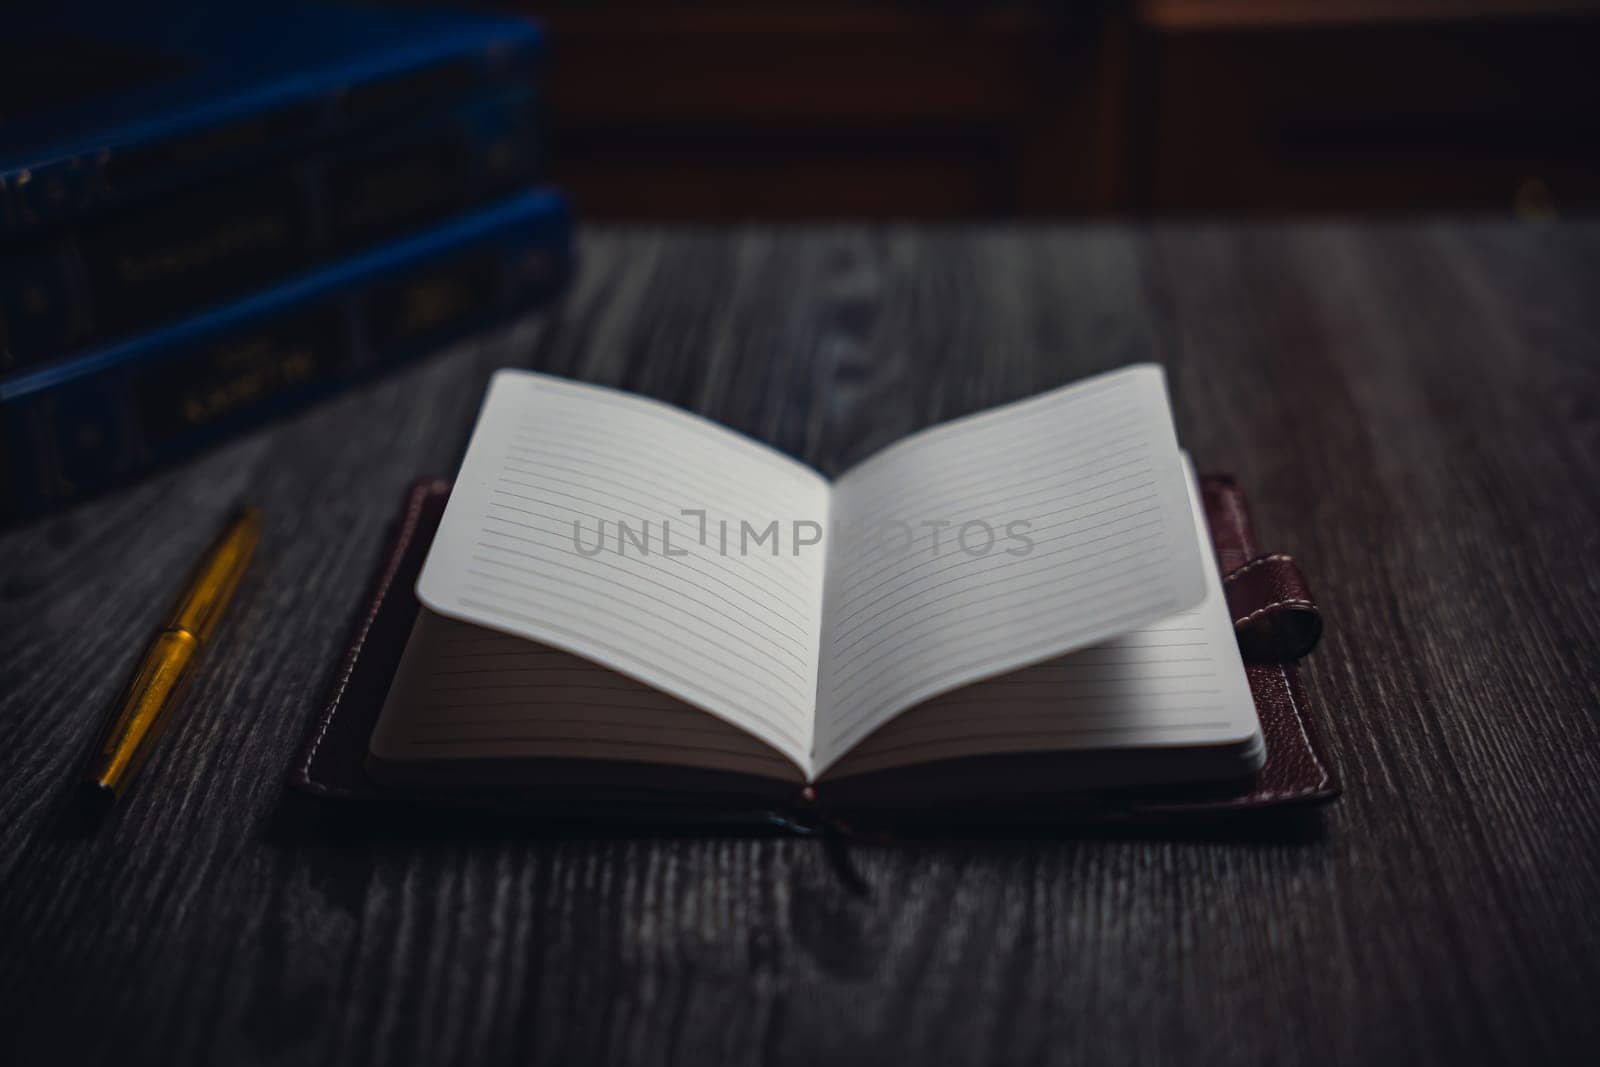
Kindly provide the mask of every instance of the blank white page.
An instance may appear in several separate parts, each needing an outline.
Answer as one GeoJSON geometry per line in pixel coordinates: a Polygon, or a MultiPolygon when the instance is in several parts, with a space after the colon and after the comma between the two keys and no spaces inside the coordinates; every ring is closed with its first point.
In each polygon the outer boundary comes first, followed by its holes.
{"type": "Polygon", "coordinates": [[[816,774],[901,711],[943,692],[1107,640],[1198,604],[1205,594],[1205,575],[1162,371],[1152,364],[1117,371],[924,431],[881,452],[839,479],[834,487],[835,538],[828,565],[815,749],[816,774]]]}
{"type": "Polygon", "coordinates": [[[657,401],[530,372],[502,371],[495,374],[417,588],[419,599],[437,613],[577,654],[670,694],[746,730],[809,772],[830,486],[812,470],[732,431],[657,401]],[[794,520],[816,521],[820,543],[794,552],[794,520]]]}
{"type": "MultiPolygon", "coordinates": [[[[1255,772],[1262,758],[1259,721],[1210,544],[1197,485],[1191,492],[1194,529],[1207,549],[1202,556],[1207,592],[1199,605],[1091,647],[943,694],[904,712],[854,747],[830,768],[829,779],[964,756],[1046,751],[1177,748],[1201,750],[1189,763],[1190,777],[1224,779],[1255,772]]],[[[1161,775],[1164,781],[1177,781],[1169,767],[1161,775]]]]}

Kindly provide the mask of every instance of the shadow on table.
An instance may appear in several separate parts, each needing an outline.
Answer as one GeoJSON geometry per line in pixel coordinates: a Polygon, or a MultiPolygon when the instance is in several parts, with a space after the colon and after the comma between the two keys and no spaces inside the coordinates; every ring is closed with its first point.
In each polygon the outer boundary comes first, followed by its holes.
{"type": "Polygon", "coordinates": [[[1042,818],[1035,811],[1027,816],[958,817],[947,815],[888,823],[802,822],[771,813],[696,815],[681,810],[656,819],[568,814],[546,817],[488,807],[408,807],[328,803],[287,791],[276,804],[263,834],[267,842],[284,845],[348,843],[354,841],[405,843],[523,840],[634,840],[793,837],[837,840],[848,847],[916,846],[923,843],[1128,840],[1209,842],[1238,845],[1315,845],[1328,839],[1327,817],[1321,807],[1225,814],[1186,814],[1179,818],[1042,818]]]}
{"type": "Polygon", "coordinates": [[[1019,847],[1137,841],[1184,842],[1223,847],[1312,848],[1328,840],[1327,817],[1317,808],[1219,816],[1186,816],[1183,820],[1106,822],[946,822],[855,829],[836,825],[730,824],[680,821],[646,826],[613,819],[536,819],[522,813],[487,810],[400,809],[329,804],[288,792],[279,801],[262,833],[268,846],[309,850],[320,855],[322,864],[367,863],[375,851],[427,851],[466,844],[646,842],[677,845],[698,840],[757,839],[792,840],[820,847],[841,887],[853,896],[872,896],[874,886],[862,873],[862,863],[888,854],[943,853],[955,848],[970,855],[1016,851],[1019,847]]]}

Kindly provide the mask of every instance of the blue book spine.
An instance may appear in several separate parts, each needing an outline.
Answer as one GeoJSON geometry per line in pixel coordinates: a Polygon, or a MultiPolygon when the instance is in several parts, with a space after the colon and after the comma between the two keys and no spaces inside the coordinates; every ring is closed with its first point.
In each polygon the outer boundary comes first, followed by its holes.
{"type": "Polygon", "coordinates": [[[176,325],[0,381],[0,512],[10,516],[36,512],[180,457],[439,345],[559,291],[574,268],[571,217],[559,192],[532,189],[422,233],[339,261],[176,325]]]}
{"type": "Polygon", "coordinates": [[[419,227],[537,180],[540,168],[539,101],[531,86],[505,90],[428,115],[388,131],[209,184],[204,189],[172,193],[0,252],[0,374],[34,365],[79,348],[135,333],[251,290],[306,267],[419,227]]]}
{"type": "Polygon", "coordinates": [[[28,59],[37,78],[89,80],[73,68],[88,55],[103,69],[93,72],[98,91],[58,109],[12,115],[0,147],[0,236],[44,228],[275,157],[390,124],[446,98],[460,98],[535,81],[543,59],[542,33],[529,20],[449,12],[389,11],[313,3],[197,5],[111,5],[65,0],[31,8],[7,25],[9,61],[28,59]],[[69,51],[52,54],[64,39],[73,42],[69,51]]]}

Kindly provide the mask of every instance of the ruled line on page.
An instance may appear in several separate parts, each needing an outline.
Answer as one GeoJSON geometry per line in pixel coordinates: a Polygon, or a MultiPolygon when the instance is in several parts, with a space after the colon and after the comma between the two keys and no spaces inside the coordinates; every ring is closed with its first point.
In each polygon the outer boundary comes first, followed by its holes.
{"type": "MultiPolygon", "coordinates": [[[[800,699],[807,699],[808,673],[783,662],[781,657],[768,649],[775,647],[781,652],[781,646],[757,647],[734,647],[727,642],[718,641],[725,653],[759,672],[751,680],[775,680],[800,699]],[[781,672],[787,677],[777,678],[772,672],[781,672]]],[[[637,622],[627,618],[626,612],[643,615],[662,624],[663,629],[647,626],[649,630],[687,649],[695,649],[694,638],[687,641],[666,634],[667,629],[677,629],[674,616],[694,613],[679,603],[650,598],[652,602],[662,604],[666,610],[658,611],[642,607],[637,595],[628,597],[603,597],[605,603],[618,605],[621,610],[613,612],[591,600],[579,610],[592,610],[609,616],[618,621],[637,622]]],[[[468,574],[492,584],[477,583],[491,595],[517,600],[505,592],[505,586],[538,595],[549,592],[548,588],[540,584],[520,581],[477,568],[468,568],[468,574]]],[[[537,577],[540,583],[547,582],[583,589],[582,583],[571,581],[559,575],[544,575],[521,567],[518,572],[537,577]]],[[[702,624],[738,644],[740,635],[707,619],[701,619],[702,624]]]]}
{"type": "Polygon", "coordinates": [[[799,777],[793,762],[754,736],[666,693],[579,656],[423,610],[412,632],[374,735],[374,750],[387,760],[419,761],[534,758],[547,759],[629,760],[738,772],[785,780],[799,777]]]}
{"type": "Polygon", "coordinates": [[[1139,366],[924,432],[847,473],[834,486],[834,515],[845,529],[906,520],[901,504],[911,501],[930,533],[921,553],[895,552],[885,540],[841,547],[828,563],[815,755],[819,770],[907,707],[965,684],[1083,648],[1194,605],[1205,591],[1181,458],[1159,369],[1139,366]],[[933,540],[940,530],[975,527],[982,550],[933,540]]]}
{"type": "Polygon", "coordinates": [[[564,463],[575,461],[585,470],[592,469],[673,478],[694,494],[703,495],[708,502],[738,505],[754,502],[770,508],[787,503],[786,495],[762,484],[734,483],[727,475],[713,475],[720,467],[719,461],[701,456],[683,455],[666,456],[645,446],[613,441],[610,447],[603,449],[604,459],[596,459],[596,434],[588,427],[558,436],[552,433],[554,426],[545,426],[541,432],[516,432],[505,442],[505,456],[518,463],[536,459],[542,466],[548,459],[564,463]]]}
{"type": "MultiPolygon", "coordinates": [[[[1011,456],[1004,481],[987,480],[967,498],[957,498],[959,503],[1015,502],[1019,494],[1037,490],[1041,484],[1041,476],[1064,473],[1061,458],[1064,441],[1051,447],[1039,448],[1037,463],[1026,465],[1027,456],[1011,456]]],[[[1148,449],[1148,442],[1135,430],[1096,443],[1098,452],[1075,454],[1073,462],[1085,470],[1087,477],[1103,477],[1122,468],[1139,463],[1148,449]]],[[[889,491],[875,502],[876,509],[889,514],[906,506],[920,506],[919,490],[908,488],[889,491]]],[[[940,476],[953,485],[965,485],[958,464],[939,464],[940,476]]]]}
{"type": "MultiPolygon", "coordinates": [[[[711,562],[685,557],[679,563],[706,581],[716,584],[764,616],[771,615],[792,628],[797,638],[804,638],[807,620],[802,616],[811,608],[805,600],[782,594],[773,586],[755,586],[711,562]]],[[[538,538],[547,547],[560,548],[563,542],[570,545],[570,533],[529,520],[539,518],[538,513],[492,501],[487,505],[491,512],[507,511],[520,516],[516,519],[500,514],[486,514],[485,523],[495,522],[527,531],[557,538],[554,542],[538,538]]]]}
{"type": "MultiPolygon", "coordinates": [[[[404,743],[413,748],[436,748],[478,746],[493,746],[499,756],[526,754],[549,758],[593,758],[595,749],[612,749],[607,758],[622,759],[631,754],[636,758],[655,758],[670,752],[705,755],[715,753],[736,756],[763,766],[788,766],[779,760],[764,759],[758,753],[748,753],[734,745],[718,747],[639,741],[600,736],[545,736],[526,733],[500,733],[481,736],[428,739],[408,738],[404,743]],[[517,753],[512,746],[527,745],[533,748],[530,753],[517,753]]],[[[718,761],[717,769],[739,769],[728,765],[727,761],[718,761]]]]}
{"type": "MultiPolygon", "coordinates": [[[[1110,575],[1086,565],[1073,572],[1071,579],[1055,583],[1037,595],[1027,595],[1039,585],[1034,574],[1009,575],[996,581],[977,583],[977,589],[950,591],[948,583],[939,583],[895,603],[900,610],[890,621],[884,618],[865,632],[859,629],[835,644],[837,674],[832,680],[844,686],[861,672],[880,665],[885,658],[898,659],[902,650],[918,645],[923,632],[944,629],[957,615],[963,624],[970,625],[1001,617],[1000,621],[1014,620],[1019,613],[1042,603],[1061,610],[1064,596],[1073,598],[1074,610],[1081,611],[1104,602],[1123,599],[1129,591],[1141,588],[1136,579],[1151,563],[1141,561],[1140,555],[1150,536],[1126,545],[1117,545],[1113,551],[1122,553],[1109,562],[1129,565],[1126,569],[1110,575]],[[929,598],[913,607],[910,603],[929,598]]],[[[980,576],[994,578],[992,571],[980,576]]]]}
{"type": "MultiPolygon", "coordinates": [[[[548,702],[555,709],[537,717],[543,725],[583,726],[611,730],[620,725],[640,725],[641,716],[620,714],[616,712],[645,711],[651,713],[647,725],[654,729],[683,733],[709,733],[704,724],[725,725],[702,712],[690,710],[683,721],[671,721],[671,706],[645,704],[637,705],[599,701],[573,701],[564,696],[548,702]],[[580,708],[594,709],[578,717],[561,714],[580,708]]],[[[458,727],[527,722],[527,701],[484,706],[502,709],[495,714],[453,714],[446,717],[418,717],[413,720],[413,728],[447,730],[458,727]]],[[[428,710],[440,710],[446,706],[430,704],[428,710]]],[[[481,706],[465,705],[468,709],[481,706]]]]}
{"type": "MultiPolygon", "coordinates": [[[[997,556],[980,561],[958,558],[939,565],[928,564],[906,569],[886,580],[887,590],[863,605],[864,596],[852,598],[841,605],[839,629],[831,638],[834,649],[847,648],[862,628],[874,626],[893,614],[898,626],[914,615],[914,603],[923,598],[946,599],[952,586],[990,584],[1001,571],[1036,571],[1036,557],[1031,552],[1028,557],[1008,558],[997,556]]],[[[1161,536],[1159,516],[1135,523],[1129,521],[1158,511],[1154,506],[1072,531],[1059,537],[1034,542],[1035,550],[1042,544],[1052,546],[1040,555],[1065,557],[1062,567],[1076,565],[1085,570],[1090,561],[1121,552],[1124,556],[1161,536]],[[1079,534],[1099,530],[1125,522],[1122,527],[1094,537],[1080,538],[1079,534]]],[[[1008,574],[1001,581],[1014,577],[1008,574]]]]}
{"type": "Polygon", "coordinates": [[[501,372],[495,376],[417,590],[435,611],[584,656],[750,731],[804,769],[810,764],[830,490],[825,480],[784,455],[693,415],[650,400],[526,372],[501,372]],[[782,552],[770,537],[750,547],[740,522],[759,535],[800,520],[817,523],[816,540],[805,553],[789,551],[796,534],[781,528],[782,552]],[[724,521],[746,538],[739,551],[729,551],[719,537],[724,521]],[[683,513],[704,514],[707,537],[683,513]],[[663,531],[670,520],[673,552],[667,556],[663,531]]]}
{"type": "MultiPolygon", "coordinates": [[[[648,544],[649,527],[642,524],[663,520],[608,506],[604,500],[588,500],[542,486],[543,495],[496,488],[491,495],[503,495],[533,507],[518,507],[491,500],[486,503],[486,509],[520,511],[532,517],[553,518],[558,511],[575,514],[595,522],[594,541],[580,526],[569,526],[562,538],[548,547],[559,550],[564,558],[591,558],[576,548],[581,544],[586,548],[597,544],[605,551],[604,523],[613,524],[611,544],[616,550],[612,554],[622,560],[645,558],[642,554],[634,555],[621,545],[621,533],[614,524],[622,517],[641,523],[636,530],[648,544]],[[596,510],[583,510],[561,500],[550,500],[549,496],[567,497],[596,510]]],[[[751,580],[757,569],[736,558],[708,552],[694,557],[693,564],[684,556],[685,567],[706,576],[714,572],[739,578],[741,589],[754,600],[754,593],[763,593],[795,611],[807,609],[809,589],[802,578],[794,576],[764,582],[751,580]]],[[[529,526],[561,537],[561,529],[551,530],[542,524],[529,526]]],[[[664,552],[665,545],[657,525],[656,542],[658,551],[664,552]]],[[[777,573],[766,575],[768,579],[777,579],[777,573]]],[[[687,547],[679,540],[678,550],[687,547]]],[[[514,522],[501,515],[501,521],[514,522]]]]}
{"type": "MultiPolygon", "coordinates": [[[[1064,633],[1069,640],[1076,634],[1093,632],[1088,626],[1077,622],[1072,611],[1055,608],[1019,620],[1031,630],[1046,625],[1053,629],[1051,636],[1029,644],[1017,642],[1009,636],[966,646],[959,655],[936,649],[924,649],[892,673],[873,679],[871,687],[850,692],[848,702],[841,703],[834,724],[847,745],[860,739],[893,717],[880,714],[883,707],[907,708],[948,690],[998,671],[993,665],[1012,653],[1025,662],[1033,662],[1046,657],[1064,633]]],[[[1160,601],[1153,601],[1133,601],[1122,616],[1111,616],[1112,624],[1147,615],[1152,604],[1160,601]]]]}
{"type": "MultiPolygon", "coordinates": [[[[797,653],[796,644],[805,640],[797,625],[779,615],[779,622],[789,622],[793,633],[774,624],[775,612],[755,613],[708,587],[696,584],[690,593],[678,585],[596,558],[585,562],[581,570],[599,582],[626,587],[630,594],[645,596],[668,607],[682,611],[709,612],[726,621],[768,649],[788,658],[796,667],[807,668],[804,646],[797,653]],[[666,599],[636,588],[640,584],[664,591],[674,599],[666,599]],[[687,606],[679,597],[686,598],[693,608],[687,606]]],[[[476,554],[474,558],[493,566],[501,566],[554,581],[571,581],[562,574],[548,575],[529,566],[476,554]]],[[[489,543],[480,539],[478,545],[483,551],[517,556],[538,563],[549,563],[540,556],[509,546],[489,543]]],[[[528,539],[486,530],[485,535],[517,540],[521,544],[538,544],[528,539]]],[[[717,626],[719,630],[734,637],[725,627],[717,626]]]]}
{"type": "MultiPolygon", "coordinates": [[[[582,741],[597,745],[623,743],[637,746],[650,745],[680,749],[696,748],[701,751],[750,752],[737,733],[730,730],[726,724],[700,713],[703,717],[722,726],[723,732],[715,733],[640,721],[608,722],[555,715],[534,718],[477,720],[463,719],[445,725],[442,730],[437,724],[415,723],[406,740],[412,743],[435,745],[505,739],[516,736],[528,741],[582,741]]],[[[782,757],[768,752],[774,762],[782,763],[782,757]]]]}
{"type": "MultiPolygon", "coordinates": [[[[649,637],[678,646],[679,651],[671,655],[674,664],[673,681],[697,693],[703,688],[676,670],[694,668],[697,676],[710,676],[717,671],[720,686],[738,698],[746,716],[754,719],[763,727],[776,731],[787,741],[797,743],[806,736],[790,715],[799,699],[793,696],[786,700],[774,690],[778,684],[788,687],[786,682],[716,658],[714,652],[704,652],[688,642],[658,631],[644,631],[649,637]]],[[[505,596],[494,588],[476,583],[468,583],[462,602],[512,622],[526,620],[520,612],[487,599],[505,596]]],[[[579,636],[581,630],[552,625],[550,629],[558,638],[579,636]]],[[[595,642],[604,651],[619,656],[629,645],[612,645],[595,642]]],[[[597,612],[609,616],[609,624],[626,623],[626,619],[617,612],[597,612]]],[[[593,621],[586,615],[576,615],[572,619],[579,625],[593,621]]],[[[521,605],[520,599],[506,597],[515,604],[521,605]]],[[[633,639],[643,639],[636,632],[633,639]]]]}
{"type": "MultiPolygon", "coordinates": [[[[1004,509],[1013,514],[1029,515],[1027,533],[1036,543],[1042,535],[1069,525],[1083,517],[1065,518],[1061,516],[1087,507],[1094,507],[1096,515],[1108,514],[1126,501],[1111,501],[1116,496],[1131,496],[1142,493],[1155,484],[1154,478],[1147,478],[1146,482],[1127,483],[1118,478],[1116,491],[1093,501],[1067,501],[1087,493],[1072,493],[1044,502],[1026,498],[1009,502],[1004,509]]],[[[865,592],[856,592],[855,582],[877,579],[886,573],[886,566],[900,565],[904,560],[883,559],[883,545],[875,545],[871,553],[843,553],[838,579],[858,597],[865,592]]],[[[1113,482],[1089,487],[1095,493],[1113,482]]],[[[1146,474],[1147,468],[1138,473],[1146,474]]]]}
{"type": "Polygon", "coordinates": [[[903,453],[914,449],[923,455],[944,458],[941,450],[960,451],[949,443],[960,435],[984,442],[988,434],[1026,439],[1033,424],[1039,421],[1055,421],[1062,396],[1068,393],[1091,409],[1085,419],[1093,419],[1098,414],[1116,412],[1126,401],[1123,376],[1152,368],[1131,367],[935,425],[893,443],[864,460],[845,474],[867,477],[883,465],[900,462],[903,453]]]}
{"type": "MultiPolygon", "coordinates": [[[[931,505],[938,505],[945,514],[987,515],[996,510],[1025,515],[1037,523],[1081,504],[1067,503],[1081,497],[1098,505],[1116,492],[1127,493],[1139,487],[1129,483],[1148,472],[1148,443],[1141,442],[1134,450],[1118,450],[1115,462],[1083,470],[1074,477],[1059,465],[1054,465],[1031,477],[1005,487],[991,486],[965,497],[942,486],[932,492],[928,486],[917,486],[918,496],[911,519],[928,516],[931,505]]],[[[880,558],[884,547],[881,542],[867,541],[843,545],[838,561],[830,565],[849,578],[880,558]]],[[[873,498],[870,516],[879,521],[906,519],[905,506],[881,494],[873,498]]],[[[939,468],[939,479],[949,478],[948,472],[939,468]]],[[[944,483],[953,487],[960,483],[944,483]]]]}
{"type": "MultiPolygon", "coordinates": [[[[976,509],[962,502],[947,502],[942,505],[944,514],[983,517],[1000,513],[1013,516],[1025,516],[1026,532],[1035,549],[1040,542],[1058,542],[1064,535],[1058,532],[1089,518],[1112,514],[1102,525],[1108,525],[1126,514],[1128,506],[1147,501],[1156,482],[1147,465],[1140,463],[1135,470],[1090,487],[1088,492],[1076,491],[1062,494],[1046,489],[1010,499],[1002,508],[976,509]],[[1075,512],[1083,512],[1069,518],[1063,517],[1075,512]],[[1037,500],[1033,496],[1043,496],[1047,499],[1037,500]]],[[[926,564],[920,553],[910,560],[885,558],[885,538],[881,538],[872,555],[839,560],[839,585],[849,589],[855,599],[868,594],[857,583],[872,582],[875,589],[884,579],[926,564]],[[901,570],[888,570],[899,565],[901,570]]],[[[956,562],[971,558],[957,555],[956,562]]],[[[1153,512],[1159,510],[1152,505],[1147,509],[1153,512]]]]}
{"type": "MultiPolygon", "coordinates": [[[[552,462],[550,457],[557,454],[543,450],[525,449],[508,446],[509,459],[501,469],[508,474],[531,476],[552,472],[584,478],[586,482],[623,488],[636,488],[641,480],[652,487],[660,484],[661,470],[648,468],[641,463],[636,470],[612,472],[615,468],[586,457],[581,460],[582,466],[552,462]]],[[[686,478],[685,482],[695,501],[702,501],[711,508],[723,511],[739,506],[739,502],[720,490],[709,490],[697,484],[690,486],[686,478]]],[[[665,508],[678,509],[684,505],[685,500],[653,496],[665,508]]],[[[664,513],[669,517],[676,516],[677,512],[670,510],[664,513]]]]}
{"type": "MultiPolygon", "coordinates": [[[[1190,519],[1201,546],[1205,593],[1201,603],[1095,645],[935,694],[865,734],[857,723],[850,750],[826,771],[842,777],[946,758],[1009,753],[1241,743],[1260,729],[1205,525],[1197,487],[1190,485],[1190,519]]],[[[940,665],[959,672],[962,663],[940,665]]]]}

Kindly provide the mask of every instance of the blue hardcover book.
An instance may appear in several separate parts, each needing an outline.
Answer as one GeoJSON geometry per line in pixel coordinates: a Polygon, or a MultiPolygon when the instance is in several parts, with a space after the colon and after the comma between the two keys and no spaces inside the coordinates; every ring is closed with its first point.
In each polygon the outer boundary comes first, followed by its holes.
{"type": "Polygon", "coordinates": [[[526,191],[411,237],[384,244],[171,326],[0,381],[0,512],[14,515],[37,511],[177,457],[448,341],[559,290],[573,269],[571,217],[564,198],[555,190],[526,191]]]}
{"type": "Polygon", "coordinates": [[[465,13],[347,8],[297,2],[266,4],[258,0],[208,5],[163,1],[117,5],[100,0],[63,0],[8,11],[0,50],[0,233],[40,226],[219,172],[407,114],[445,96],[459,96],[512,82],[528,85],[542,52],[541,32],[528,20],[465,13]]]}
{"type": "Polygon", "coordinates": [[[0,246],[0,375],[49,361],[65,353],[144,331],[259,288],[299,270],[419,228],[537,181],[540,172],[539,101],[531,86],[496,91],[264,165],[254,165],[191,188],[156,195],[77,223],[13,239],[0,246]]]}

